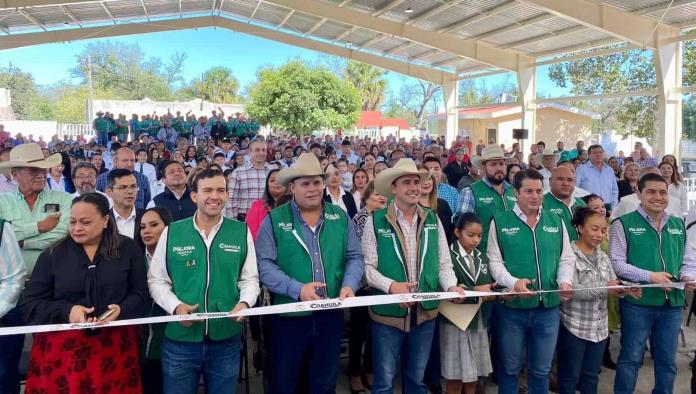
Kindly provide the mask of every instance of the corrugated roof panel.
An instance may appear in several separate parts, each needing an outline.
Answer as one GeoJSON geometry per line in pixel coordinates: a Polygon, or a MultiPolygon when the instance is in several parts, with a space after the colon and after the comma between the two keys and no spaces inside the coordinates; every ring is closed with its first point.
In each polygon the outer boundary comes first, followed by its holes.
{"type": "Polygon", "coordinates": [[[225,2],[222,8],[223,12],[227,12],[244,18],[249,18],[253,12],[256,6],[257,1],[251,1],[247,0],[245,1],[241,1],[225,2]]]}
{"type": "Polygon", "coordinates": [[[441,4],[442,0],[420,0],[416,1],[406,1],[396,6],[387,12],[380,16],[382,18],[402,23],[413,17],[441,4]],[[406,13],[405,10],[410,7],[413,11],[412,13],[406,13]]]}
{"type": "Polygon", "coordinates": [[[620,9],[627,11],[631,11],[662,4],[668,5],[671,2],[668,0],[605,0],[605,3],[612,5],[620,9]]]}
{"type": "Polygon", "coordinates": [[[351,27],[350,25],[330,21],[326,21],[319,28],[314,31],[313,35],[329,40],[333,40],[334,38],[338,36],[351,27]]]}
{"type": "Polygon", "coordinates": [[[666,11],[659,11],[651,13],[646,15],[656,20],[658,20],[664,16],[663,21],[670,23],[680,23],[691,20],[696,19],[696,3],[686,5],[672,8],[666,11]]]}
{"type": "MultiPolygon", "coordinates": [[[[321,18],[306,14],[305,13],[295,12],[291,18],[286,23],[285,27],[298,32],[304,33],[310,30],[321,18]]],[[[286,9],[286,15],[288,11],[286,9]]]]}
{"type": "Polygon", "coordinates": [[[169,14],[178,13],[178,2],[174,2],[169,0],[145,0],[145,5],[149,14],[169,14]]]}
{"type": "MultiPolygon", "coordinates": [[[[257,10],[255,4],[249,13],[249,18],[256,8],[256,12],[254,18],[259,21],[274,25],[280,24],[285,18],[290,11],[284,8],[278,7],[265,3],[261,2],[257,10]]],[[[296,14],[291,18],[289,19],[283,27],[287,29],[293,30],[297,30],[291,23],[296,14]]]]}
{"type": "MultiPolygon", "coordinates": [[[[428,30],[438,30],[447,26],[466,19],[479,13],[483,8],[477,3],[473,4],[461,1],[457,1],[447,8],[427,18],[414,23],[413,25],[420,28],[428,30]]],[[[495,0],[494,3],[500,2],[500,0],[495,0]]],[[[419,15],[415,15],[413,18],[417,18],[419,15]]]]}

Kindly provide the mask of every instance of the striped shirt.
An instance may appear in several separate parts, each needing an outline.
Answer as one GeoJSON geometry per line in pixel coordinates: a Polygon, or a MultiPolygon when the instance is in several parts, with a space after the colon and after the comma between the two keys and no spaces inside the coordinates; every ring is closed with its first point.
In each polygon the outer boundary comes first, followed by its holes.
{"type": "Polygon", "coordinates": [[[231,173],[228,179],[228,198],[225,216],[236,220],[239,214],[246,214],[249,209],[254,202],[262,198],[265,190],[265,184],[268,173],[272,168],[269,163],[264,163],[263,169],[256,169],[252,164],[238,168],[231,173]]]}
{"type": "Polygon", "coordinates": [[[0,318],[2,317],[15,307],[21,293],[23,289],[27,272],[15,234],[10,223],[6,221],[2,230],[2,237],[0,243],[0,318]]]}
{"type": "Polygon", "coordinates": [[[608,294],[606,289],[581,290],[577,289],[606,286],[608,281],[616,279],[609,257],[597,247],[593,257],[589,257],[577,248],[574,240],[571,245],[576,257],[573,276],[573,287],[575,291],[571,300],[560,304],[560,315],[562,324],[574,335],[582,339],[593,342],[600,342],[608,337],[608,294]]]}
{"type": "MultiPolygon", "coordinates": [[[[627,243],[624,231],[623,225],[619,220],[615,220],[611,223],[609,238],[610,242],[609,249],[609,255],[614,269],[618,277],[629,281],[641,283],[651,283],[651,272],[631,264],[627,260],[627,243]]],[[[693,247],[688,241],[684,252],[683,263],[680,273],[682,277],[696,278],[696,255],[693,247]]],[[[636,210],[659,234],[666,223],[668,214],[663,212],[663,215],[658,227],[640,204],[636,210]]]]}

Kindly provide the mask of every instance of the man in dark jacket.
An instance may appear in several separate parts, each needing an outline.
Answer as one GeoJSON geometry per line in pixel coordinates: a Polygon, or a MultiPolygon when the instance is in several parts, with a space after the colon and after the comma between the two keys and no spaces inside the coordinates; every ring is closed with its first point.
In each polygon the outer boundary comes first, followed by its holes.
{"type": "Polygon", "coordinates": [[[186,183],[186,175],[182,164],[176,161],[167,161],[162,166],[162,173],[165,186],[165,190],[154,197],[152,201],[148,204],[148,208],[153,206],[164,207],[169,209],[175,221],[187,218],[192,217],[196,210],[196,206],[193,202],[190,196],[190,189],[186,183]]]}

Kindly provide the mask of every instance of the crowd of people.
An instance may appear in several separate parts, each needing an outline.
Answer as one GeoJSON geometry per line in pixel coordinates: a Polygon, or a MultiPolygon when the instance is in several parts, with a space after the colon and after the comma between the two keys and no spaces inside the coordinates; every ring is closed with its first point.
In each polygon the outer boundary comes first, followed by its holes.
{"type": "MultiPolygon", "coordinates": [[[[463,297],[452,301],[469,309],[471,320],[465,327],[438,314],[438,300],[333,310],[293,312],[250,319],[250,338],[242,338],[243,317],[34,334],[24,392],[196,393],[201,379],[207,392],[236,392],[243,339],[253,343],[253,357],[266,354],[261,365],[270,393],[335,393],[345,324],[348,328],[350,392],[392,393],[399,374],[403,393],[479,393],[493,383],[504,394],[521,392],[597,393],[601,366],[616,369],[614,393],[633,393],[648,342],[654,362],[654,393],[674,391],[677,345],[686,292],[696,288],[696,261],[686,188],[675,156],[667,155],[657,162],[640,143],[630,156],[607,157],[602,146],[578,141],[571,151],[559,140],[554,148],[538,141],[525,160],[520,146],[476,145],[463,136],[446,146],[443,138],[379,139],[344,136],[257,136],[240,115],[225,120],[222,111],[197,120],[194,115],[149,115],[131,120],[100,113],[94,123],[95,139],[35,141],[21,137],[0,140],[0,327],[63,323],[99,323],[150,316],[185,315],[197,312],[238,312],[255,306],[387,294],[457,292],[463,297]],[[617,361],[608,349],[610,333],[622,331],[617,361]],[[640,288],[637,284],[668,285],[685,281],[684,288],[640,288]],[[480,299],[465,296],[467,291],[495,292],[480,299]]],[[[0,393],[18,393],[24,335],[0,336],[0,393]]]]}

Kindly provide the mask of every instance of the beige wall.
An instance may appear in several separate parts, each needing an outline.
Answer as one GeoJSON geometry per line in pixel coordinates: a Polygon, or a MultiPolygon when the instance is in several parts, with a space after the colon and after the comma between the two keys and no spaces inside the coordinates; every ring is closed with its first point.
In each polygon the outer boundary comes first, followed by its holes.
{"type": "MultiPolygon", "coordinates": [[[[586,116],[548,107],[537,110],[536,119],[536,137],[534,142],[543,141],[549,146],[554,146],[558,140],[562,140],[568,146],[574,146],[576,140],[582,139],[586,141],[590,139],[592,120],[586,116]]],[[[467,133],[474,143],[478,143],[479,139],[487,143],[487,128],[497,128],[497,144],[503,143],[508,150],[515,141],[512,137],[512,129],[521,127],[521,118],[519,113],[490,119],[459,119],[459,127],[460,134],[467,133]]],[[[445,121],[440,119],[437,123],[438,127],[438,135],[445,135],[445,121]]]]}

